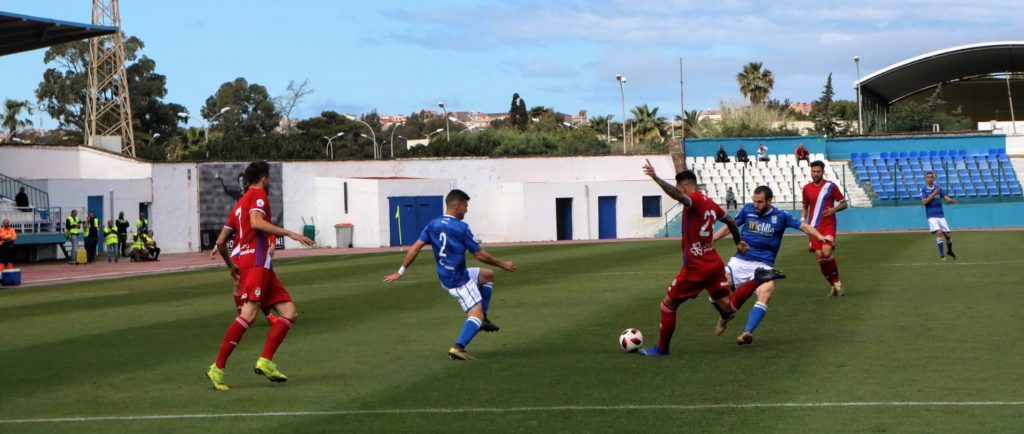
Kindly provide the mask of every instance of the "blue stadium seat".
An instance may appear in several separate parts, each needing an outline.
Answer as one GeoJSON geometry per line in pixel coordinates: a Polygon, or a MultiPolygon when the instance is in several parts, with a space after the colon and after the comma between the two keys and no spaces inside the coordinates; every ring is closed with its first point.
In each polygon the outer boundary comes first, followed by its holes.
{"type": "Polygon", "coordinates": [[[996,155],[1005,156],[1006,154],[1006,149],[1004,148],[997,148],[996,151],[996,155]]]}
{"type": "Polygon", "coordinates": [[[888,159],[890,154],[887,152],[881,152],[880,154],[880,158],[883,159],[888,159]]]}
{"type": "Polygon", "coordinates": [[[918,151],[910,151],[909,153],[909,157],[913,158],[917,158],[919,155],[918,151]]]}
{"type": "Polygon", "coordinates": [[[900,151],[898,155],[899,157],[904,159],[909,157],[909,156],[908,152],[904,151],[900,151]]]}
{"type": "Polygon", "coordinates": [[[1012,186],[1010,187],[1010,191],[1012,195],[1019,196],[1023,194],[1022,189],[1019,185],[1017,186],[1012,186]]]}
{"type": "Polygon", "coordinates": [[[967,155],[967,151],[963,149],[959,150],[958,149],[957,154],[960,156],[965,156],[967,155]]]}
{"type": "Polygon", "coordinates": [[[938,155],[940,158],[945,157],[949,154],[947,150],[939,150],[938,153],[938,155]]]}
{"type": "Polygon", "coordinates": [[[868,160],[870,157],[869,153],[863,152],[859,154],[862,160],[868,160]]]}
{"type": "Polygon", "coordinates": [[[937,157],[938,155],[938,151],[934,150],[929,150],[927,153],[928,157],[937,157]]]}

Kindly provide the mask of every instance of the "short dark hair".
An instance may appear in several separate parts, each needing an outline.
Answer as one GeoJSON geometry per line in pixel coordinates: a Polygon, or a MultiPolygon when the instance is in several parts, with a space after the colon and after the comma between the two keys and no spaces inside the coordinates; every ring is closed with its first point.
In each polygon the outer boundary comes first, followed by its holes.
{"type": "Polygon", "coordinates": [[[445,199],[445,205],[450,208],[462,202],[467,202],[470,200],[470,196],[462,190],[456,189],[452,189],[447,195],[445,199]]]}
{"type": "Polygon", "coordinates": [[[934,171],[929,170],[924,173],[924,176],[930,175],[934,175],[935,174],[934,171]]]}
{"type": "Polygon", "coordinates": [[[820,160],[813,161],[815,162],[810,163],[810,167],[818,167],[824,170],[825,166],[825,164],[824,162],[820,160]]]}
{"type": "Polygon", "coordinates": [[[753,193],[755,195],[762,193],[764,194],[767,200],[772,200],[774,196],[771,188],[766,185],[761,185],[756,187],[753,193]]]}
{"type": "Polygon", "coordinates": [[[265,161],[257,161],[251,163],[245,170],[244,175],[246,184],[251,185],[256,183],[265,176],[269,178],[270,172],[269,164],[265,161]]]}
{"type": "Polygon", "coordinates": [[[687,181],[691,181],[695,183],[697,182],[697,176],[693,171],[689,170],[685,170],[678,173],[675,177],[676,182],[687,181]]]}

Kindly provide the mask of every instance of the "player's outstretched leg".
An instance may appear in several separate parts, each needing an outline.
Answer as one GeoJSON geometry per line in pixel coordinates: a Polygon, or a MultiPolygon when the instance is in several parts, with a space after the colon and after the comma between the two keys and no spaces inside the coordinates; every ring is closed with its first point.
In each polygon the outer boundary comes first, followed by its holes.
{"type": "Polygon", "coordinates": [[[951,238],[949,233],[942,233],[945,239],[946,249],[949,257],[955,260],[958,258],[953,251],[953,246],[951,238]]]}
{"type": "Polygon", "coordinates": [[[657,356],[668,355],[670,343],[676,327],[676,312],[682,301],[679,301],[666,297],[660,305],[660,315],[661,319],[659,329],[659,339],[657,345],[638,350],[639,354],[647,356],[657,356]]]}
{"type": "Polygon", "coordinates": [[[944,242],[943,237],[937,234],[936,235],[936,243],[939,254],[940,261],[941,260],[945,260],[944,242]]]}
{"type": "Polygon", "coordinates": [[[818,256],[818,260],[819,266],[823,275],[830,285],[830,291],[829,296],[842,296],[843,293],[839,276],[838,264],[830,248],[828,251],[823,251],[821,256],[818,256]]]}
{"type": "Polygon", "coordinates": [[[492,295],[495,276],[494,271],[486,268],[480,268],[479,287],[482,299],[481,304],[483,311],[483,320],[481,324],[481,331],[488,332],[495,332],[500,330],[499,326],[489,320],[488,315],[489,306],[492,295]]]}
{"type": "Polygon", "coordinates": [[[477,304],[467,312],[468,316],[455,343],[449,350],[448,354],[451,359],[467,361],[475,360],[476,359],[467,353],[466,348],[481,329],[483,313],[483,309],[481,304],[477,304]]]}
{"type": "Polygon", "coordinates": [[[227,360],[251,324],[239,314],[234,320],[225,333],[215,362],[207,372],[207,376],[215,389],[225,391],[230,389],[224,383],[224,374],[223,370],[226,365],[227,360]]]}
{"type": "Polygon", "coordinates": [[[752,343],[753,337],[753,333],[767,314],[767,304],[764,303],[760,302],[756,302],[749,315],[748,321],[743,333],[737,338],[737,344],[742,345],[746,345],[752,343]]]}
{"type": "Polygon", "coordinates": [[[277,364],[273,362],[274,355],[292,327],[297,317],[297,310],[292,302],[282,302],[274,305],[274,307],[280,314],[273,323],[267,337],[261,356],[257,361],[254,371],[256,374],[264,376],[273,382],[284,382],[288,380],[287,376],[278,370],[277,364]]]}

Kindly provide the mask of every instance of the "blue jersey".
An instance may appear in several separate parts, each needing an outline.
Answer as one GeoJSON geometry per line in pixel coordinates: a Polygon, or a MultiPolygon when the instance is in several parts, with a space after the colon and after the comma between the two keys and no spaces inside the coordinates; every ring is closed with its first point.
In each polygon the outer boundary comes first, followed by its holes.
{"type": "Polygon", "coordinates": [[[475,240],[468,224],[452,216],[445,215],[431,220],[418,237],[420,241],[431,244],[436,263],[436,270],[440,281],[445,288],[456,288],[466,284],[470,280],[466,265],[465,252],[475,253],[481,250],[480,246],[475,240]]]}
{"type": "Polygon", "coordinates": [[[783,236],[787,228],[800,228],[800,220],[788,213],[772,207],[763,215],[758,215],[756,209],[753,204],[747,204],[739,212],[735,219],[741,231],[741,237],[750,247],[746,253],[738,253],[734,256],[744,260],[760,262],[769,265],[773,265],[782,241],[783,236]]]}
{"type": "Polygon", "coordinates": [[[942,197],[946,195],[944,191],[937,184],[930,188],[926,186],[921,188],[921,200],[925,199],[938,189],[938,193],[933,200],[932,200],[925,205],[926,217],[931,218],[944,217],[942,202],[942,197]]]}

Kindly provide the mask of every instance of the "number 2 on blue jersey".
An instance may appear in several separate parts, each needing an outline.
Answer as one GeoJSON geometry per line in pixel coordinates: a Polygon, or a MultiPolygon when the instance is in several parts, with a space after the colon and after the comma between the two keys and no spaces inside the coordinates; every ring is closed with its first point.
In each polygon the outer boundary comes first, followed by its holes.
{"type": "Polygon", "coordinates": [[[447,257],[447,254],[444,252],[446,247],[447,241],[447,236],[445,232],[440,232],[439,237],[441,241],[442,245],[438,254],[439,257],[447,257]]]}

